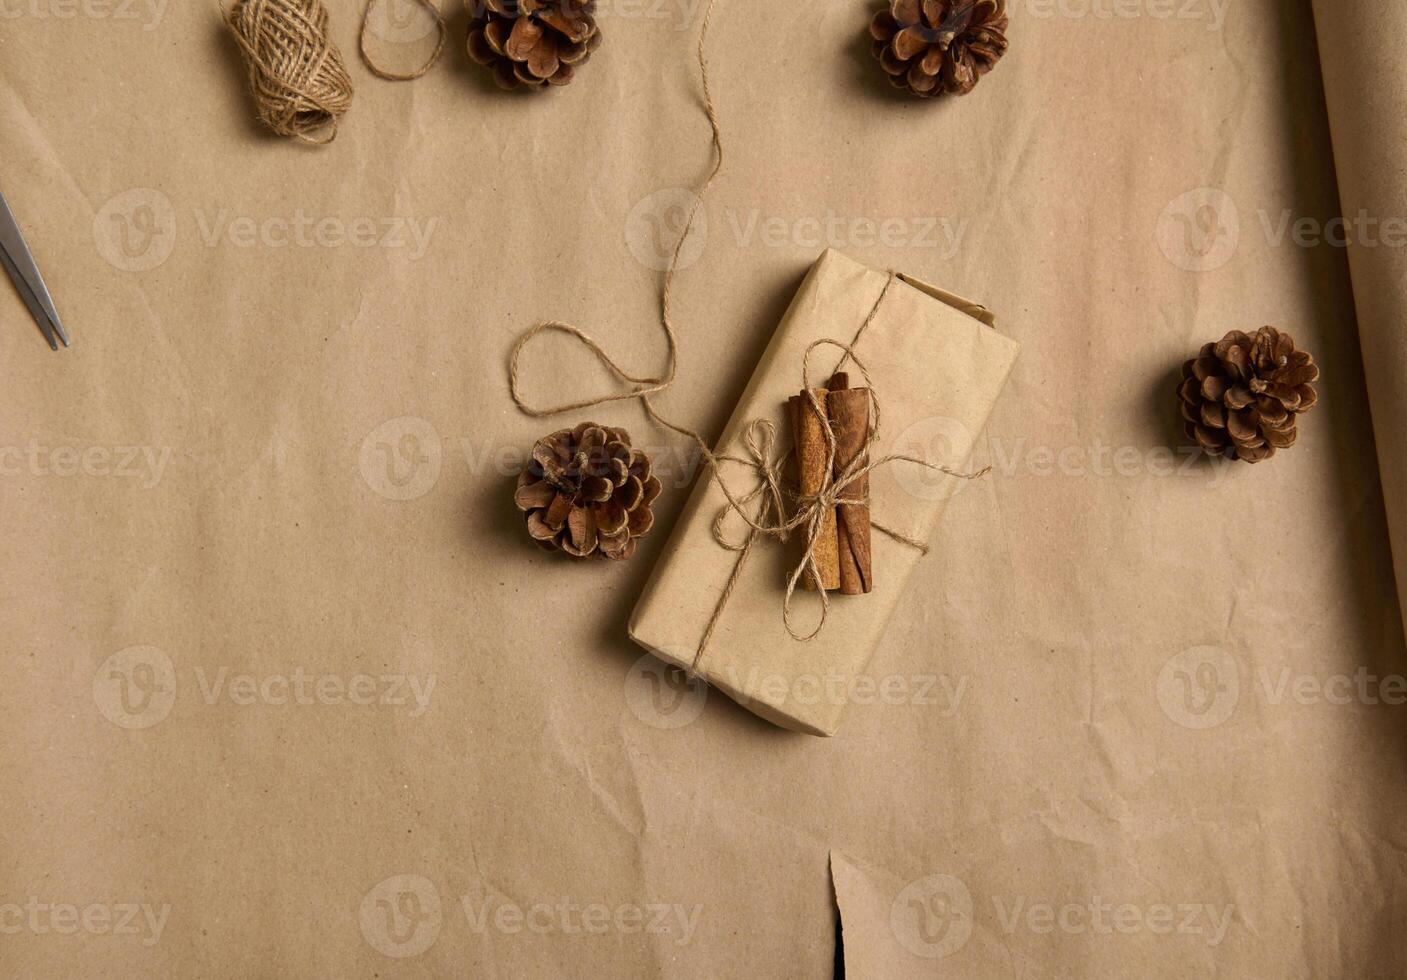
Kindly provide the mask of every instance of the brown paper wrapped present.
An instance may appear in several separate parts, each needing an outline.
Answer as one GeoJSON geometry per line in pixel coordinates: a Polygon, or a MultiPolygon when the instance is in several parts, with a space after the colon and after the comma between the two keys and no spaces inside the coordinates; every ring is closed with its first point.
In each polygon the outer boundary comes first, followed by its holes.
{"type": "MultiPolygon", "coordinates": [[[[763,718],[795,731],[830,737],[838,730],[849,687],[864,672],[912,570],[923,557],[921,550],[886,533],[876,533],[873,542],[874,587],[868,596],[831,596],[823,628],[810,640],[798,640],[783,622],[782,603],[797,560],[794,550],[767,538],[751,550],[739,569],[740,552],[725,548],[715,536],[715,520],[728,502],[714,479],[700,480],[631,617],[630,636],[662,659],[694,673],[763,718]]],[[[760,418],[773,421],[776,432],[788,432],[786,404],[801,384],[802,361],[816,340],[831,340],[851,347],[867,371],[882,412],[870,457],[904,453],[950,469],[963,466],[1003,387],[1017,355],[1018,345],[998,333],[988,311],[920,281],[868,268],[831,249],[815,263],[780,324],[717,447],[718,455],[748,457],[747,434],[760,418]]],[[[918,542],[927,542],[959,477],[895,460],[870,472],[870,503],[876,525],[918,542]]],[[[843,349],[822,347],[812,353],[811,374],[824,379],[841,366],[843,349]]],[[[792,598],[794,619],[819,621],[822,600],[817,594],[797,592],[792,598]]],[[[721,477],[741,495],[758,477],[746,468],[725,466],[721,477]]]]}

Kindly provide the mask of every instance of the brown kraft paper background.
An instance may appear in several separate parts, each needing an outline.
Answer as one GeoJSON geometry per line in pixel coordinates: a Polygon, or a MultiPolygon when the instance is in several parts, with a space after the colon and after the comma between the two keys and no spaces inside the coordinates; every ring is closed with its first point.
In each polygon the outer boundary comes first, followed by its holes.
{"type": "Polygon", "coordinates": [[[1342,213],[1347,223],[1343,237],[1352,273],[1355,302],[1390,531],[1393,542],[1399,601],[1407,594],[1407,455],[1402,449],[1407,433],[1407,338],[1402,327],[1407,320],[1407,169],[1401,149],[1407,136],[1407,98],[1401,81],[1407,62],[1407,7],[1346,0],[1340,3],[1315,2],[1315,20],[1324,67],[1324,78],[1342,213]]]}
{"type": "MultiPolygon", "coordinates": [[[[995,472],[955,494],[868,668],[876,689],[830,741],[781,732],[718,695],[679,687],[626,637],[626,620],[688,495],[686,454],[624,403],[589,414],[626,427],[671,470],[656,533],[629,566],[576,566],[533,549],[511,504],[515,466],[555,421],[522,417],[507,398],[504,362],[518,332],[542,318],[573,318],[645,374],[663,363],[655,322],[659,278],[688,193],[709,166],[692,54],[701,9],[683,3],[602,3],[606,44],[569,88],[534,99],[501,98],[459,52],[465,16],[450,3],[452,40],[443,65],[415,84],[380,83],[354,60],[359,4],[329,3],[358,91],[336,144],[311,151],[258,130],[236,56],[210,5],[0,0],[0,178],[76,343],[52,355],[9,287],[0,288],[0,515],[0,973],[21,976],[830,976],[838,886],[854,976],[1395,977],[1403,974],[1404,643],[1344,250],[1276,234],[1283,216],[1326,222],[1340,207],[1309,3],[1013,2],[1011,53],[968,99],[927,105],[892,97],[868,57],[864,4],[721,4],[711,42],[714,88],[731,151],[675,290],[684,369],[659,408],[716,439],[813,257],[827,245],[988,303],[1023,352],[972,461],[995,472]],[[1265,322],[1290,330],[1324,365],[1323,398],[1294,449],[1258,467],[1208,465],[1175,453],[1179,363],[1206,340],[1265,322]]],[[[575,347],[542,344],[525,379],[573,398],[611,387],[575,347]]],[[[407,6],[377,28],[410,52],[422,43],[407,6]]]]}

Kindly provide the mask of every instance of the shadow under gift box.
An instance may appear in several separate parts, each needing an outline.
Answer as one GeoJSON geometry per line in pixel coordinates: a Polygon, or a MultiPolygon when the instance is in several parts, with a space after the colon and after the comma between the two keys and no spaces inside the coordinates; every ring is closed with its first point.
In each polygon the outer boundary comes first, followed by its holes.
{"type": "MultiPolygon", "coordinates": [[[[754,545],[726,602],[719,603],[741,555],[716,541],[712,525],[727,499],[707,472],[698,483],[631,616],[629,636],[664,661],[688,669],[760,717],[787,729],[827,737],[837,732],[851,685],[863,674],[922,552],[877,531],[873,535],[874,592],[863,596],[832,595],[824,629],[809,642],[794,640],[783,623],[782,608],[788,577],[801,557],[799,545],[761,536],[754,545]]],[[[870,449],[873,460],[898,452],[961,471],[1013,367],[1019,345],[997,333],[986,309],[901,274],[880,303],[890,276],[829,249],[816,261],[779,325],[715,451],[750,459],[743,437],[754,419],[773,420],[779,453],[791,444],[785,401],[802,388],[802,359],[812,342],[826,338],[851,345],[869,373],[880,407],[881,428],[870,449]]],[[[907,462],[894,460],[870,473],[872,520],[915,540],[928,542],[958,479],[907,462]]],[[[792,600],[793,624],[799,634],[809,634],[820,616],[820,596],[798,589],[792,600]]],[[[823,385],[845,355],[841,349],[824,345],[811,353],[811,383],[823,385]]],[[[724,464],[722,476],[739,499],[757,486],[758,473],[738,464],[724,464]]],[[[733,514],[724,525],[727,540],[742,543],[748,527],[733,514]]],[[[864,384],[852,368],[853,384],[864,384]]]]}

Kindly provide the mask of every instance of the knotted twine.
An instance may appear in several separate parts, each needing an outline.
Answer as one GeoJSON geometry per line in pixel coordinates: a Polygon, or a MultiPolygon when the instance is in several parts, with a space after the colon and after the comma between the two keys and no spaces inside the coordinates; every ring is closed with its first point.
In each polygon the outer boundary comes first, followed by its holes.
{"type": "Polygon", "coordinates": [[[350,107],[354,89],[339,50],[328,36],[328,12],[320,0],[237,0],[224,11],[224,20],[242,50],[259,119],[275,133],[319,145],[334,141],[339,119],[350,107]]]}
{"type": "MultiPolygon", "coordinates": [[[[810,358],[819,347],[835,347],[843,353],[837,371],[851,361],[864,377],[871,404],[869,427],[861,451],[838,474],[834,472],[837,444],[831,424],[823,427],[828,457],[822,486],[815,495],[803,495],[786,486],[781,474],[788,455],[776,453],[776,424],[770,419],[754,419],[743,429],[742,438],[748,457],[713,452],[700,433],[667,420],[656,411],[650,398],[671,386],[678,374],[678,340],[672,316],[673,289],[680,257],[705,197],[722,168],[724,149],[721,127],[711,91],[706,52],[707,37],[717,0],[709,0],[700,30],[697,53],[703,92],[703,107],[712,130],[713,166],[697,191],[663,278],[659,321],[666,339],[666,369],[661,376],[634,376],[624,369],[592,336],[573,324],[555,320],[539,323],[522,334],[509,355],[509,390],[518,409],[535,419],[635,399],[651,421],[695,443],[711,477],[727,501],[715,517],[711,533],[718,545],[739,555],[698,644],[688,672],[695,675],[756,543],[764,537],[786,541],[794,531],[804,533],[804,555],[789,575],[782,605],[783,622],[790,636],[801,643],[812,640],[822,632],[830,605],[827,589],[819,587],[820,618],[810,632],[800,632],[792,622],[791,602],[801,577],[810,571],[818,585],[821,580],[815,552],[826,514],[836,506],[868,503],[844,495],[847,488],[877,469],[898,462],[907,462],[960,479],[977,479],[989,472],[963,473],[910,455],[892,454],[871,461],[869,450],[880,430],[881,406],[878,392],[855,349],[900,277],[891,272],[879,297],[849,343],[830,339],[816,340],[807,347],[802,364],[802,389],[813,410],[825,417],[811,380],[810,358]],[[548,407],[531,405],[522,393],[519,370],[522,352],[536,337],[549,332],[563,333],[582,345],[617,379],[632,387],[626,390],[548,407]],[[724,464],[740,465],[756,474],[757,486],[739,497],[721,475],[724,464]],[[730,515],[739,518],[749,530],[742,542],[729,541],[725,526],[730,515]],[[788,515],[788,498],[796,505],[788,515]]],[[[872,528],[925,555],[927,544],[872,521],[872,528]]]]}

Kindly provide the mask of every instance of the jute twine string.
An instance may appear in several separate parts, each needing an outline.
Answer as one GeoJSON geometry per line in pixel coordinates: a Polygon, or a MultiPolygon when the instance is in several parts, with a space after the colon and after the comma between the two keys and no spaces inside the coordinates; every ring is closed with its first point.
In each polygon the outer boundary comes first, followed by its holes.
{"type": "Polygon", "coordinates": [[[368,36],[373,12],[383,0],[368,0],[365,8],[359,36],[359,50],[362,58],[368,69],[381,78],[393,81],[411,81],[423,77],[437,64],[443,53],[447,38],[447,24],[433,0],[416,0],[434,19],[437,35],[437,40],[434,50],[418,68],[406,73],[400,73],[381,67],[375,60],[368,49],[368,36]]]}
{"type": "Polygon", "coordinates": [[[704,198],[721,170],[725,158],[721,129],[711,93],[706,54],[706,41],[717,0],[710,0],[706,9],[698,41],[697,56],[701,74],[705,109],[711,127],[714,164],[694,197],[683,231],[673,251],[665,273],[661,296],[661,324],[667,344],[665,373],[658,377],[634,377],[617,363],[594,338],[576,326],[562,321],[549,321],[537,324],[522,335],[514,346],[510,361],[510,389],[516,405],[531,417],[544,417],[625,400],[639,400],[647,414],[663,426],[688,437],[698,438],[693,432],[668,423],[655,413],[648,396],[664,391],[676,378],[678,361],[676,332],[672,317],[673,290],[681,252],[692,230],[704,198]],[[569,335],[588,349],[610,371],[621,380],[636,387],[630,390],[544,408],[531,406],[520,393],[519,364],[523,349],[540,335],[548,332],[559,332],[569,335]]]}
{"type": "Polygon", "coordinates": [[[334,141],[339,119],[350,107],[354,89],[341,55],[328,33],[328,12],[320,0],[237,0],[223,11],[225,22],[242,50],[259,119],[275,133],[319,145],[334,141]]]}
{"type": "MultiPolygon", "coordinates": [[[[717,0],[710,0],[703,19],[697,50],[706,113],[712,132],[714,165],[698,190],[662,281],[660,320],[667,347],[666,370],[659,376],[632,376],[592,336],[573,324],[553,320],[534,325],[517,340],[509,360],[509,392],[518,408],[530,417],[545,417],[627,400],[637,400],[650,421],[695,443],[712,479],[727,501],[715,518],[712,530],[718,545],[739,555],[702,635],[689,670],[696,673],[757,542],[765,537],[785,541],[796,531],[805,534],[804,554],[789,576],[782,604],[783,622],[791,638],[804,643],[821,634],[829,607],[828,591],[819,588],[820,619],[808,633],[797,629],[792,620],[792,600],[802,576],[810,570],[820,582],[815,552],[826,514],[837,505],[866,503],[844,495],[847,488],[875,470],[899,462],[907,462],[960,479],[977,479],[990,469],[969,475],[910,455],[894,454],[871,460],[869,449],[879,431],[881,415],[879,395],[855,347],[876,317],[898,276],[891,273],[879,297],[849,343],[828,339],[815,340],[806,350],[802,367],[803,389],[814,410],[823,415],[812,385],[810,361],[817,348],[831,346],[843,352],[839,367],[852,361],[865,379],[871,402],[870,422],[862,450],[839,474],[834,473],[837,443],[830,425],[824,427],[827,449],[826,475],[818,494],[801,496],[785,484],[782,473],[788,455],[776,453],[776,427],[771,419],[753,419],[741,435],[748,457],[714,452],[700,433],[662,417],[655,408],[650,397],[665,391],[678,375],[678,342],[672,315],[672,299],[679,258],[706,195],[721,170],[725,152],[720,123],[711,92],[706,53],[707,36],[717,0]],[[590,351],[611,374],[630,387],[622,391],[545,407],[532,404],[523,394],[519,369],[523,351],[534,339],[547,332],[564,333],[590,351]],[[739,496],[721,475],[725,463],[744,467],[757,477],[757,486],[739,496]],[[729,541],[725,527],[730,516],[741,520],[748,530],[742,542],[729,541]]],[[[926,544],[875,522],[872,528],[921,553],[928,553],[926,544]]]]}
{"type": "MultiPolygon", "coordinates": [[[[831,425],[823,426],[827,447],[827,460],[821,489],[814,495],[802,495],[785,486],[781,473],[788,456],[774,454],[775,427],[770,419],[754,419],[744,431],[744,445],[752,459],[710,454],[700,437],[690,432],[711,466],[711,476],[729,500],[714,519],[713,534],[718,544],[740,554],[700,640],[691,669],[696,671],[757,540],[769,536],[785,542],[794,531],[803,530],[805,543],[802,558],[789,575],[783,602],[783,621],[791,638],[804,642],[814,639],[823,629],[829,608],[829,593],[824,587],[818,589],[821,613],[815,626],[808,632],[801,632],[793,625],[791,605],[799,581],[808,571],[819,584],[822,576],[814,554],[826,517],[836,506],[868,504],[866,499],[845,496],[846,489],[876,470],[902,461],[960,479],[978,479],[990,471],[990,466],[976,473],[965,473],[909,455],[896,453],[870,459],[870,447],[878,436],[881,406],[877,390],[855,348],[898,278],[892,273],[866,320],[849,344],[825,338],[812,342],[803,356],[803,390],[813,410],[823,413],[814,391],[810,368],[811,355],[820,347],[835,347],[843,352],[842,364],[851,361],[864,377],[871,402],[870,422],[861,451],[843,468],[835,474],[836,440],[831,425]],[[735,499],[721,476],[717,462],[739,462],[753,470],[759,478],[759,485],[742,499],[735,499]],[[742,543],[727,541],[726,522],[738,514],[749,529],[742,543]],[[758,497],[762,500],[752,517],[743,508],[758,497]],[[787,498],[796,502],[791,516],[787,517],[787,498]]],[[[925,555],[929,550],[926,543],[872,520],[871,528],[925,555]]]]}

